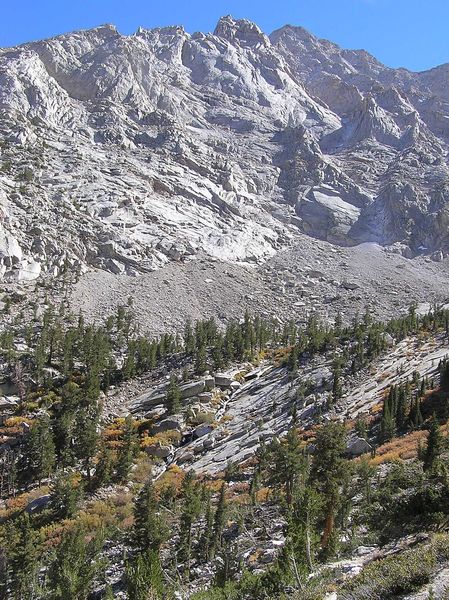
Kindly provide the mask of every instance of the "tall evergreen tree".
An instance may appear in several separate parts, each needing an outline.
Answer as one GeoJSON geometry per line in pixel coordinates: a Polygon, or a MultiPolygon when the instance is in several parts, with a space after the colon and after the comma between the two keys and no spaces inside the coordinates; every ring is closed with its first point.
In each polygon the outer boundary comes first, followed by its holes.
{"type": "Polygon", "coordinates": [[[7,579],[6,584],[9,589],[10,595],[6,596],[12,600],[35,600],[40,597],[40,588],[38,579],[40,551],[40,543],[38,533],[33,530],[30,518],[28,514],[24,514],[8,527],[7,534],[7,579]]]}
{"type": "Polygon", "coordinates": [[[145,553],[139,553],[132,559],[125,562],[125,578],[128,600],[156,600],[162,597],[164,591],[163,574],[158,553],[151,550],[145,553]]]}
{"type": "Polygon", "coordinates": [[[321,542],[323,550],[326,555],[332,554],[333,550],[331,542],[334,538],[335,522],[336,513],[339,507],[341,498],[340,493],[341,486],[347,473],[346,461],[343,457],[346,446],[346,433],[343,425],[336,422],[331,422],[321,427],[317,434],[312,467],[312,478],[318,489],[324,495],[325,519],[324,531],[321,542]]]}
{"type": "Polygon", "coordinates": [[[99,409],[95,401],[91,406],[79,411],[76,417],[74,433],[75,439],[75,451],[77,458],[81,460],[86,473],[89,484],[91,480],[92,461],[96,453],[99,436],[98,432],[99,414],[99,409]]]}
{"type": "Polygon", "coordinates": [[[51,485],[51,492],[50,507],[56,519],[63,519],[70,518],[74,515],[83,496],[83,484],[76,479],[76,475],[72,473],[59,472],[51,485]]]}
{"type": "Polygon", "coordinates": [[[140,492],[135,502],[134,509],[133,543],[142,553],[151,550],[158,552],[162,543],[168,538],[168,528],[159,506],[152,481],[150,478],[140,492]]]}
{"type": "Polygon", "coordinates": [[[431,420],[427,443],[424,455],[424,470],[428,471],[434,469],[442,451],[443,443],[443,439],[439,428],[439,424],[435,414],[434,414],[431,420]]]}
{"type": "Polygon", "coordinates": [[[133,463],[133,459],[137,448],[136,432],[134,422],[131,415],[128,415],[125,420],[124,429],[122,439],[122,444],[119,450],[116,471],[117,477],[119,481],[125,481],[128,477],[133,463]]]}
{"type": "Polygon", "coordinates": [[[48,570],[47,594],[45,598],[52,600],[87,600],[94,589],[94,582],[99,575],[104,565],[100,558],[100,554],[103,544],[103,536],[101,531],[94,536],[87,536],[87,532],[82,527],[78,527],[66,533],[56,551],[48,570]]]}
{"type": "Polygon", "coordinates": [[[39,484],[43,479],[48,478],[53,471],[55,464],[55,447],[50,427],[50,422],[48,416],[42,416],[31,426],[29,434],[25,439],[22,456],[19,462],[19,477],[25,484],[36,480],[39,484]]]}
{"type": "Polygon", "coordinates": [[[112,481],[114,468],[112,452],[107,446],[103,440],[101,443],[99,455],[95,470],[95,480],[94,484],[96,488],[98,488],[109,485],[112,481]]]}
{"type": "Polygon", "coordinates": [[[225,484],[223,483],[221,487],[220,492],[219,498],[215,513],[214,520],[214,525],[213,530],[214,532],[212,550],[212,555],[215,555],[216,551],[221,549],[222,545],[222,536],[226,521],[227,506],[225,496],[225,484]]]}
{"type": "Polygon", "coordinates": [[[181,408],[181,393],[176,375],[171,373],[169,385],[167,391],[165,403],[166,409],[169,414],[175,414],[179,412],[181,408]]]}
{"type": "Polygon", "coordinates": [[[179,555],[180,559],[184,564],[184,574],[187,580],[190,578],[190,569],[192,538],[192,528],[201,513],[201,487],[195,479],[195,475],[193,471],[189,471],[184,478],[182,488],[182,498],[183,502],[180,520],[180,534],[179,555]]]}

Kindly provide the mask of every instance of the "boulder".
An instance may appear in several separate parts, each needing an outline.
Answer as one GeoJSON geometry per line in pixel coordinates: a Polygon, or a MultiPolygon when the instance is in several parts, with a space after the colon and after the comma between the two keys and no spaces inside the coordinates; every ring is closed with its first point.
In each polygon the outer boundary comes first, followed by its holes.
{"type": "Polygon", "coordinates": [[[213,427],[210,425],[203,424],[196,427],[193,432],[193,439],[197,439],[209,434],[213,431],[213,427]]]}
{"type": "Polygon", "coordinates": [[[220,389],[225,389],[229,388],[234,380],[233,379],[233,378],[225,374],[220,373],[216,373],[218,374],[215,374],[215,384],[216,386],[222,388],[220,389]]]}
{"type": "Polygon", "coordinates": [[[349,442],[347,449],[347,453],[353,456],[359,456],[366,453],[370,453],[372,450],[372,446],[363,438],[358,437],[349,442]]]}
{"type": "Polygon", "coordinates": [[[0,397],[0,410],[5,410],[14,409],[18,406],[18,402],[11,398],[4,397],[0,397]]]}
{"type": "Polygon", "coordinates": [[[255,379],[259,377],[262,371],[262,369],[258,368],[255,369],[247,373],[244,377],[245,381],[249,381],[255,379]]]}
{"type": "Polygon", "coordinates": [[[32,281],[38,278],[41,272],[41,264],[35,261],[31,260],[29,261],[22,261],[20,269],[18,275],[18,281],[24,282],[28,281],[32,281]]]}
{"type": "Polygon", "coordinates": [[[161,446],[158,444],[154,444],[144,448],[148,455],[158,458],[166,458],[172,454],[174,450],[172,446],[161,446]]]}
{"type": "Polygon", "coordinates": [[[114,274],[120,274],[124,273],[125,269],[125,266],[121,263],[119,262],[115,259],[106,259],[104,267],[105,265],[106,271],[107,270],[114,274]]]}
{"type": "Polygon", "coordinates": [[[180,464],[184,464],[184,463],[192,461],[194,458],[194,453],[189,451],[190,452],[184,452],[186,453],[180,455],[177,459],[177,463],[180,464]]]}
{"type": "Polygon", "coordinates": [[[158,406],[144,414],[145,418],[153,421],[158,419],[162,417],[165,414],[166,410],[164,406],[158,406]]]}
{"type": "Polygon", "coordinates": [[[389,334],[388,333],[384,333],[382,337],[387,346],[391,347],[392,346],[394,345],[395,341],[393,337],[389,334]]]}
{"type": "Polygon", "coordinates": [[[238,390],[241,386],[240,382],[236,381],[232,381],[229,387],[230,387],[231,391],[234,392],[238,390]]]}
{"type": "Polygon", "coordinates": [[[205,384],[205,390],[209,392],[215,387],[215,381],[214,377],[210,376],[209,376],[204,379],[205,384]]]}
{"type": "Polygon", "coordinates": [[[12,235],[5,231],[0,224],[0,262],[3,262],[5,266],[10,267],[17,264],[21,262],[22,258],[22,250],[16,238],[12,235]]]}
{"type": "Polygon", "coordinates": [[[203,441],[203,446],[205,450],[213,449],[215,442],[214,438],[208,438],[203,441]]]}
{"type": "Polygon", "coordinates": [[[196,396],[201,393],[205,391],[205,380],[200,380],[185,384],[180,387],[181,399],[187,399],[196,396]]]}
{"type": "Polygon", "coordinates": [[[163,390],[157,389],[159,390],[153,390],[140,395],[131,403],[130,407],[130,411],[133,413],[138,412],[145,409],[149,409],[157,406],[163,403],[167,393],[163,390]]]}
{"type": "Polygon", "coordinates": [[[356,290],[360,288],[360,285],[354,282],[344,281],[340,284],[342,288],[347,290],[350,291],[356,290]]]}
{"type": "Polygon", "coordinates": [[[151,435],[155,435],[155,434],[167,431],[173,431],[173,430],[181,432],[183,423],[182,417],[172,416],[161,421],[151,428],[151,435]]]}
{"type": "Polygon", "coordinates": [[[51,495],[45,495],[31,501],[25,508],[25,512],[30,513],[38,512],[39,511],[45,508],[49,503],[51,499],[51,495]]]}

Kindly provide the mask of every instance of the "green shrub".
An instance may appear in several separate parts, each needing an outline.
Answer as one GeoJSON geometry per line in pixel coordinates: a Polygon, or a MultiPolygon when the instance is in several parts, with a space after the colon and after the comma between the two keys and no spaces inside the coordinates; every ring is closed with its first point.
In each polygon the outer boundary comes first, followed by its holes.
{"type": "Polygon", "coordinates": [[[430,544],[405,551],[398,555],[390,556],[370,564],[363,569],[360,574],[344,584],[340,591],[339,598],[346,600],[386,600],[396,598],[416,590],[428,583],[432,574],[439,564],[448,559],[449,555],[449,536],[443,535],[434,538],[430,544]]]}

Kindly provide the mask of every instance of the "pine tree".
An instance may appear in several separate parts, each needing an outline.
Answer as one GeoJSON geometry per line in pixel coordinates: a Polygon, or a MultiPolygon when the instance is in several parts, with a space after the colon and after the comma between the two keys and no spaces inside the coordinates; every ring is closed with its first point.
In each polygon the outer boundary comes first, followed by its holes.
{"type": "Polygon", "coordinates": [[[165,404],[167,412],[171,415],[179,412],[181,408],[181,393],[176,375],[173,373],[170,377],[170,381],[167,390],[165,404]]]}
{"type": "Polygon", "coordinates": [[[395,428],[395,410],[393,402],[393,391],[391,388],[390,391],[389,396],[384,400],[381,420],[380,435],[380,440],[382,443],[391,440],[394,434],[395,428]]]}
{"type": "Polygon", "coordinates": [[[96,465],[95,472],[95,487],[98,488],[109,485],[112,481],[114,464],[113,466],[113,459],[111,450],[108,448],[104,442],[102,442],[99,455],[98,461],[96,465]]]}
{"type": "Polygon", "coordinates": [[[435,414],[434,414],[431,420],[428,438],[426,448],[424,455],[424,462],[423,466],[426,471],[434,469],[437,463],[443,447],[443,439],[439,428],[439,424],[435,414]]]}
{"type": "Polygon", "coordinates": [[[342,388],[341,375],[341,368],[339,362],[335,362],[334,367],[333,374],[333,378],[332,397],[334,402],[341,398],[343,392],[342,388]]]}
{"type": "Polygon", "coordinates": [[[284,491],[287,506],[291,505],[293,498],[294,490],[299,480],[304,476],[306,469],[306,463],[304,455],[301,449],[301,443],[296,428],[291,427],[284,441],[274,440],[267,449],[266,460],[268,475],[268,483],[278,489],[284,491]]]}
{"type": "Polygon", "coordinates": [[[103,564],[99,557],[103,544],[103,537],[100,533],[93,537],[90,535],[87,539],[87,533],[81,526],[66,533],[57,549],[48,570],[48,594],[44,597],[53,600],[86,600],[93,590],[94,583],[100,572],[103,564]]]}
{"type": "Polygon", "coordinates": [[[421,427],[423,423],[423,419],[421,411],[421,403],[419,397],[417,397],[413,400],[412,400],[409,414],[408,419],[411,427],[415,429],[421,427]]]}
{"type": "Polygon", "coordinates": [[[297,344],[295,344],[292,348],[289,355],[288,364],[288,368],[290,372],[294,375],[297,373],[299,360],[299,348],[297,344]]]}
{"type": "Polygon", "coordinates": [[[50,507],[53,513],[55,519],[64,519],[72,517],[75,513],[82,498],[83,494],[83,488],[82,483],[78,481],[74,473],[68,473],[60,472],[52,483],[51,492],[50,507]]]}
{"type": "Polygon", "coordinates": [[[339,336],[341,334],[342,328],[342,315],[340,311],[339,311],[336,316],[335,318],[334,329],[335,335],[339,336]]]}
{"type": "Polygon", "coordinates": [[[281,556],[281,560],[292,574],[301,588],[314,567],[314,561],[319,545],[319,534],[317,528],[318,519],[322,510],[322,501],[318,493],[311,486],[304,486],[297,493],[288,514],[286,537],[286,542],[281,556]]]}
{"type": "Polygon", "coordinates": [[[14,600],[34,600],[38,598],[39,588],[38,579],[40,548],[39,535],[33,530],[30,519],[29,514],[24,514],[8,527],[6,536],[7,544],[6,557],[7,555],[8,587],[11,595],[6,597],[10,597],[14,600]]]}
{"type": "Polygon", "coordinates": [[[193,334],[192,327],[190,320],[185,324],[184,335],[184,345],[186,354],[193,355],[195,348],[195,338],[193,334]]]}
{"type": "Polygon", "coordinates": [[[396,424],[399,431],[403,431],[406,427],[409,409],[408,404],[408,393],[407,395],[408,388],[401,386],[400,387],[398,394],[396,413],[396,424]]]}
{"type": "Polygon", "coordinates": [[[127,596],[129,600],[155,600],[162,597],[164,590],[163,575],[159,557],[157,552],[151,550],[145,553],[140,553],[131,560],[126,561],[125,566],[125,577],[127,592],[127,596]]]}
{"type": "Polygon", "coordinates": [[[180,534],[179,557],[184,564],[184,573],[187,581],[189,579],[190,573],[191,547],[192,543],[192,529],[193,525],[200,515],[201,509],[201,490],[199,485],[195,479],[195,475],[193,471],[189,471],[184,478],[182,488],[182,495],[183,503],[180,521],[180,534]]]}
{"type": "Polygon", "coordinates": [[[96,401],[92,406],[83,410],[79,411],[76,417],[74,433],[75,439],[75,456],[83,462],[83,466],[86,472],[89,485],[91,480],[91,475],[92,461],[96,453],[97,445],[99,437],[98,433],[99,411],[96,401]]]}
{"type": "Polygon", "coordinates": [[[134,509],[134,514],[133,543],[142,553],[151,550],[158,552],[162,543],[168,538],[168,529],[165,520],[162,515],[158,504],[153,484],[150,478],[140,492],[135,502],[134,509]]]}
{"type": "Polygon", "coordinates": [[[346,433],[343,424],[331,422],[322,427],[317,433],[312,468],[312,477],[325,499],[325,525],[321,543],[325,556],[333,553],[331,541],[335,539],[335,517],[341,500],[340,491],[341,486],[347,473],[346,462],[343,457],[346,446],[346,433]]]}
{"type": "Polygon", "coordinates": [[[214,532],[213,538],[212,553],[213,557],[217,551],[221,549],[222,545],[222,536],[226,520],[227,507],[226,503],[225,494],[225,484],[223,483],[221,487],[217,507],[215,512],[213,532],[214,532]]]}
{"type": "Polygon", "coordinates": [[[211,494],[206,488],[203,492],[203,496],[202,503],[206,506],[205,513],[205,524],[202,536],[201,537],[200,546],[202,557],[205,562],[209,561],[211,557],[211,551],[213,543],[213,534],[214,516],[212,508],[211,494]]]}
{"type": "Polygon", "coordinates": [[[217,339],[216,343],[212,351],[213,367],[215,371],[220,371],[224,367],[225,363],[223,353],[223,348],[224,344],[223,341],[223,337],[220,335],[217,339]]]}
{"type": "Polygon", "coordinates": [[[37,481],[40,485],[42,479],[48,478],[53,471],[55,464],[55,447],[50,427],[50,422],[48,416],[43,416],[36,421],[31,427],[29,434],[25,441],[21,458],[19,462],[19,477],[23,482],[28,484],[33,481],[37,481]]]}
{"type": "Polygon", "coordinates": [[[440,385],[443,391],[449,391],[449,362],[448,360],[444,360],[440,365],[439,369],[440,375],[440,385]]]}
{"type": "Polygon", "coordinates": [[[260,474],[258,469],[256,469],[251,480],[250,487],[249,491],[252,505],[255,506],[257,505],[257,492],[259,491],[260,487],[260,474]]]}
{"type": "Polygon", "coordinates": [[[207,356],[206,347],[205,343],[201,343],[196,347],[195,358],[195,372],[200,375],[206,371],[207,367],[207,356]]]}
{"type": "Polygon", "coordinates": [[[119,450],[116,471],[117,477],[119,481],[124,481],[128,478],[133,462],[134,455],[137,447],[136,440],[135,426],[131,415],[128,415],[125,420],[124,430],[122,440],[122,444],[119,450]]]}

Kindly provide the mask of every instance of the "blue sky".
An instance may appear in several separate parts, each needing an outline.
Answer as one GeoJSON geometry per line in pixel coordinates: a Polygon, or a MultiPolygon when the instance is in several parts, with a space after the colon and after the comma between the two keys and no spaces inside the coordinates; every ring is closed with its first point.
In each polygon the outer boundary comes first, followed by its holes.
{"type": "Polygon", "coordinates": [[[219,16],[226,14],[253,20],[265,31],[269,32],[287,23],[304,26],[317,35],[334,41],[346,48],[364,48],[388,65],[396,67],[403,66],[415,70],[422,70],[449,61],[449,0],[207,0],[0,0],[0,46],[9,46],[32,40],[40,39],[76,29],[93,27],[103,23],[114,23],[123,34],[131,34],[141,25],[147,28],[181,23],[189,31],[212,31],[219,16]]]}

